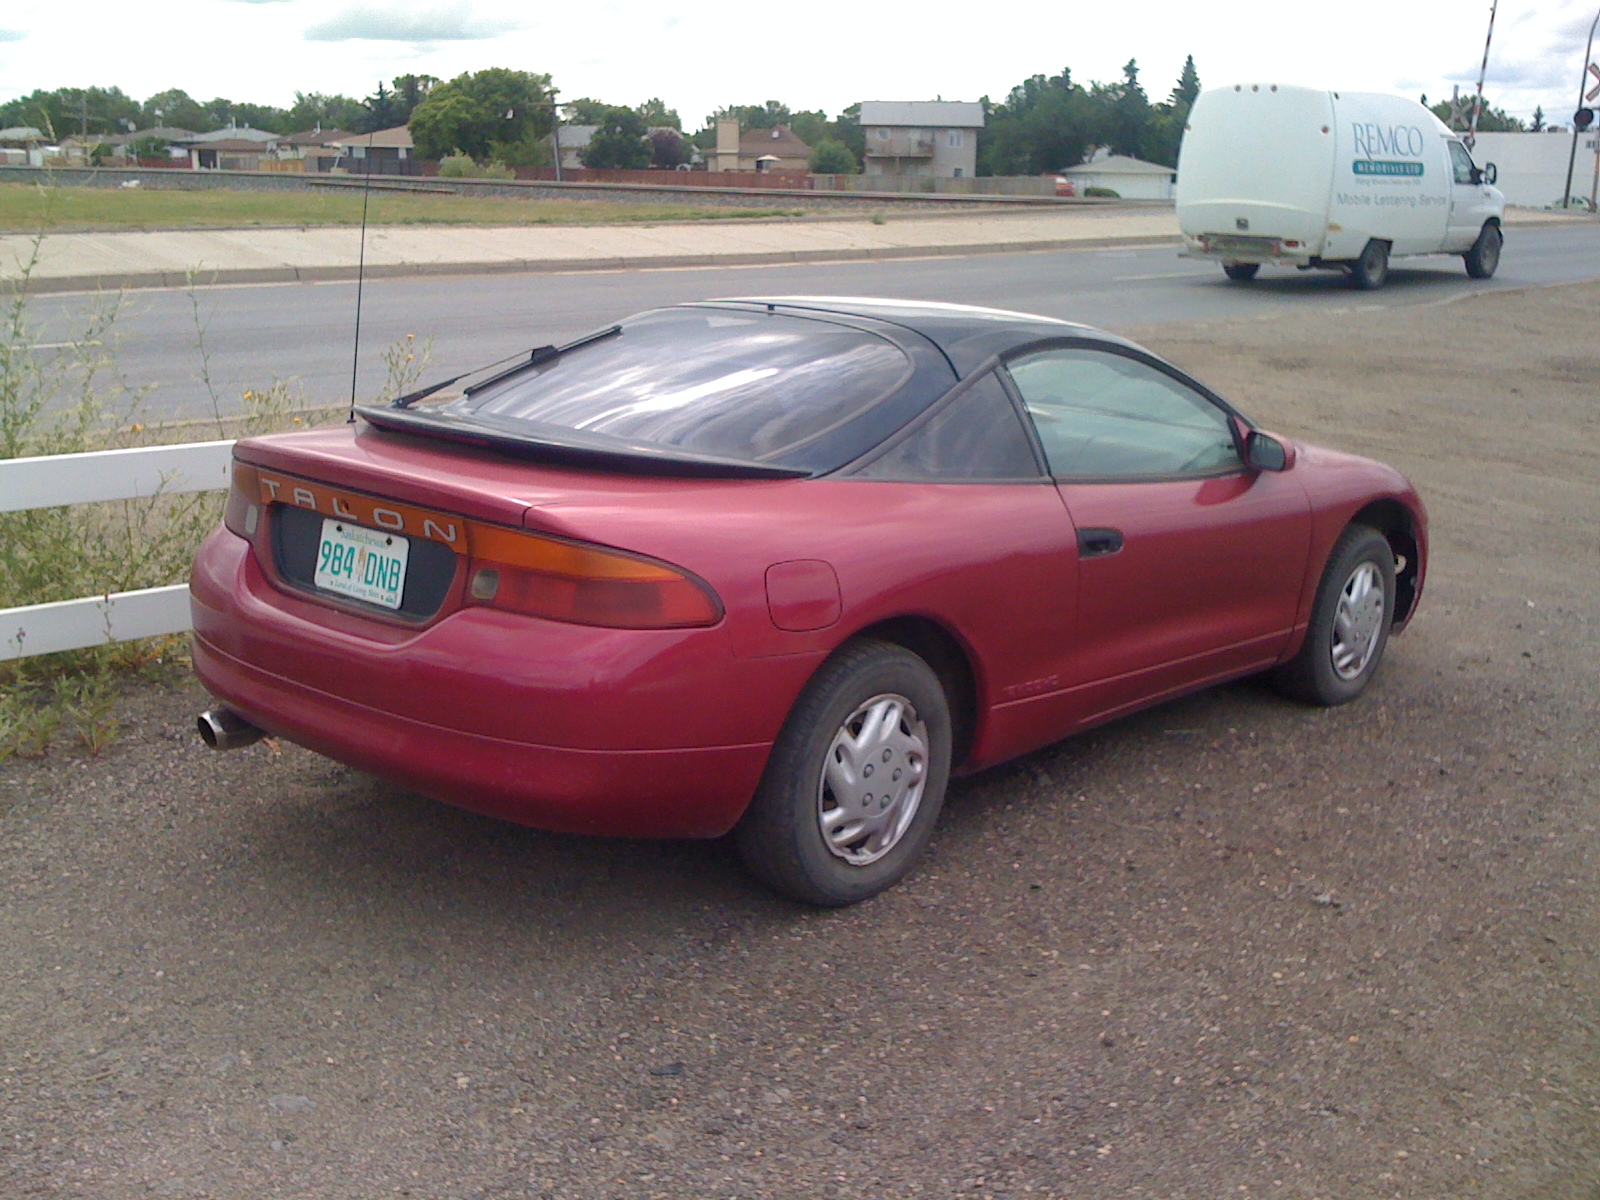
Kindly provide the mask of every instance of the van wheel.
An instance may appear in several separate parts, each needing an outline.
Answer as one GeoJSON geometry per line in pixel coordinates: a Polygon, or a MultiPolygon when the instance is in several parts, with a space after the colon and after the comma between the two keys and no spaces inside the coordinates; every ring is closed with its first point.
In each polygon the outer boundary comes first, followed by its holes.
{"type": "Polygon", "coordinates": [[[1256,263],[1226,263],[1222,266],[1226,275],[1230,280],[1243,282],[1253,280],[1258,273],[1260,264],[1256,263]]]}
{"type": "Polygon", "coordinates": [[[1351,264],[1349,276],[1350,286],[1360,290],[1375,290],[1383,286],[1388,276],[1389,243],[1374,239],[1368,241],[1359,258],[1351,264]]]}
{"type": "Polygon", "coordinates": [[[1493,276],[1497,268],[1504,238],[1497,224],[1486,223],[1473,247],[1464,256],[1467,273],[1474,279],[1487,279],[1493,276]]]}

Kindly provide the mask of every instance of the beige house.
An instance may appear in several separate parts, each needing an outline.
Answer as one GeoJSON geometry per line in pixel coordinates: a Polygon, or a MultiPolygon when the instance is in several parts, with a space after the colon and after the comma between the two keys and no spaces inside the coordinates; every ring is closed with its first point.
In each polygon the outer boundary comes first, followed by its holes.
{"type": "Polygon", "coordinates": [[[338,152],[331,169],[359,173],[403,175],[416,175],[422,172],[415,154],[413,139],[406,124],[366,134],[352,134],[330,144],[330,148],[338,152]]]}
{"type": "Polygon", "coordinates": [[[869,101],[861,103],[859,120],[865,135],[865,175],[930,176],[937,178],[970,178],[976,174],[977,135],[986,123],[982,104],[977,102],[947,102],[940,100],[928,102],[869,101]]]}
{"type": "Polygon", "coordinates": [[[811,147],[784,126],[752,130],[741,134],[737,120],[717,121],[717,147],[706,156],[709,171],[807,171],[811,147]]]}

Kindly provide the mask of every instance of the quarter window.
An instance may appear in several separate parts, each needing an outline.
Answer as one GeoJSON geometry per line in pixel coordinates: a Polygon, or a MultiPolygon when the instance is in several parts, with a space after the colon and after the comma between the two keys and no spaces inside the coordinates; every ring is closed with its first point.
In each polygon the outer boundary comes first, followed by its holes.
{"type": "Polygon", "coordinates": [[[1010,362],[1009,369],[1034,423],[1052,474],[1057,477],[1107,478],[1220,474],[1242,468],[1227,414],[1200,393],[1145,362],[1120,354],[1084,348],[1065,348],[1037,352],[1010,362]]]}
{"type": "Polygon", "coordinates": [[[862,478],[906,480],[1003,481],[1039,478],[1039,469],[1023,425],[1009,396],[993,372],[986,373],[892,445],[890,449],[858,472],[862,478]]]}

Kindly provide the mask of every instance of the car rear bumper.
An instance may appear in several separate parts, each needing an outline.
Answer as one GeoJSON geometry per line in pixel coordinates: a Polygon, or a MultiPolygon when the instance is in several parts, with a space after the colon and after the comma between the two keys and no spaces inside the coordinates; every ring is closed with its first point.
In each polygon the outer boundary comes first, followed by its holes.
{"type": "Polygon", "coordinates": [[[632,662],[617,631],[593,631],[577,626],[537,626],[520,642],[490,617],[472,611],[409,635],[402,654],[392,641],[352,636],[350,615],[273,587],[242,540],[221,531],[202,547],[191,581],[195,670],[215,697],[267,732],[448,803],[511,821],[556,831],[634,837],[714,837],[734,826],[753,795],[788,706],[814,664],[773,660],[753,665],[734,659],[718,631],[702,630],[688,649],[658,633],[632,662]],[[590,643],[598,644],[610,658],[597,662],[590,643]]]}

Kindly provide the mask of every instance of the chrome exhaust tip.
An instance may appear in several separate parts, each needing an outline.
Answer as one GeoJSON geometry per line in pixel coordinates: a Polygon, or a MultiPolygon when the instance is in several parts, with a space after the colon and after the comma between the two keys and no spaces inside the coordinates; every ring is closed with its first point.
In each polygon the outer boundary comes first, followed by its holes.
{"type": "Polygon", "coordinates": [[[226,707],[217,707],[203,712],[196,718],[199,735],[208,747],[217,751],[233,750],[252,744],[265,736],[265,731],[251,724],[226,707]]]}

